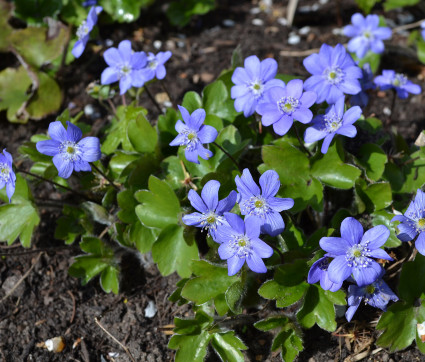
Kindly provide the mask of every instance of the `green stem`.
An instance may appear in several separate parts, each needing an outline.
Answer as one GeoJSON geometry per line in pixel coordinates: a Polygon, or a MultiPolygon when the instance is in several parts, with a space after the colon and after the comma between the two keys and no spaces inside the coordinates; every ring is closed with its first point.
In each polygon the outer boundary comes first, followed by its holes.
{"type": "Polygon", "coordinates": [[[161,108],[160,106],[152,94],[149,90],[146,84],[145,83],[144,87],[147,94],[151,100],[157,108],[161,114],[162,113],[163,113],[161,108]]]}
{"type": "Polygon", "coordinates": [[[114,187],[117,191],[120,191],[120,189],[107,175],[103,172],[93,163],[92,162],[92,167],[108,181],[110,185],[114,187]]]}
{"type": "Polygon", "coordinates": [[[311,158],[313,156],[309,150],[305,147],[304,143],[300,137],[298,130],[298,129],[295,123],[294,122],[294,127],[296,135],[297,138],[300,144],[300,145],[303,149],[308,155],[311,158]]]}
{"type": "Polygon", "coordinates": [[[242,170],[238,163],[237,162],[225,149],[215,142],[212,142],[215,146],[219,148],[222,152],[226,154],[229,159],[234,163],[239,171],[242,172],[242,170]]]}

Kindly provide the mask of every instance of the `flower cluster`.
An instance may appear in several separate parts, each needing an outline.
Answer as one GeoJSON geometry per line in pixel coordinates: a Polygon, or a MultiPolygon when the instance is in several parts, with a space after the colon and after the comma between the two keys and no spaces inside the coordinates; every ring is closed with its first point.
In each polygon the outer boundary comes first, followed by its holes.
{"type": "Polygon", "coordinates": [[[225,199],[219,201],[218,194],[220,183],[214,180],[207,182],[202,190],[201,197],[193,190],[189,190],[189,199],[193,207],[199,211],[183,216],[183,223],[206,229],[216,243],[221,244],[218,250],[220,257],[228,262],[228,274],[233,275],[237,273],[246,261],[250,269],[258,273],[263,273],[267,270],[262,258],[269,258],[273,253],[273,249],[259,238],[261,232],[275,237],[284,230],[285,225],[280,212],[292,208],[294,204],[293,199],[275,197],[280,187],[279,175],[273,170],[266,171],[260,178],[260,187],[255,183],[249,170],[245,169],[241,177],[237,176],[235,181],[239,195],[233,190],[225,199]],[[244,220],[239,216],[230,212],[237,201],[239,205],[241,214],[245,216],[244,220]]]}
{"type": "Polygon", "coordinates": [[[145,83],[155,78],[163,79],[166,74],[164,64],[172,55],[171,51],[161,52],[156,55],[149,53],[148,55],[144,52],[134,52],[131,47],[131,42],[128,40],[122,40],[117,48],[112,47],[105,51],[104,58],[108,66],[101,74],[101,84],[106,85],[119,81],[120,93],[121,95],[125,93],[132,87],[143,87],[145,83]]]}
{"type": "Polygon", "coordinates": [[[379,308],[383,309],[389,301],[397,298],[381,279],[385,270],[372,258],[389,260],[393,260],[381,247],[386,241],[391,233],[385,225],[377,225],[364,233],[361,223],[349,216],[341,224],[341,237],[323,237],[320,241],[320,246],[326,253],[323,257],[315,262],[309,271],[308,282],[315,283],[320,280],[321,287],[326,290],[337,291],[346,279],[354,279],[355,285],[349,287],[350,296],[348,301],[350,307],[347,313],[347,320],[351,319],[361,300],[364,296],[368,303],[379,308]],[[382,297],[385,292],[388,298],[382,297]]]}
{"type": "Polygon", "coordinates": [[[409,93],[416,94],[420,94],[421,90],[420,86],[415,84],[408,79],[404,74],[397,73],[393,70],[383,70],[382,75],[375,77],[374,81],[377,86],[382,90],[394,89],[401,100],[407,98],[409,93]]]}
{"type": "Polygon", "coordinates": [[[13,160],[11,155],[5,148],[2,155],[0,153],[0,189],[6,186],[6,193],[10,203],[15,190],[16,175],[15,174],[12,167],[13,160]]]}
{"type": "Polygon", "coordinates": [[[78,28],[76,34],[78,39],[74,45],[72,52],[75,58],[79,58],[83,53],[88,41],[90,37],[90,33],[96,24],[98,19],[98,14],[104,9],[100,6],[93,6],[90,10],[86,20],[82,22],[82,23],[78,28]]]}
{"type": "Polygon", "coordinates": [[[379,15],[367,15],[365,19],[360,13],[355,13],[351,18],[352,25],[347,25],[344,29],[344,34],[347,36],[352,38],[348,43],[347,47],[349,51],[355,53],[358,58],[362,59],[370,49],[373,53],[381,54],[384,50],[384,45],[383,40],[391,39],[392,32],[390,28],[386,27],[379,27],[379,15]]]}

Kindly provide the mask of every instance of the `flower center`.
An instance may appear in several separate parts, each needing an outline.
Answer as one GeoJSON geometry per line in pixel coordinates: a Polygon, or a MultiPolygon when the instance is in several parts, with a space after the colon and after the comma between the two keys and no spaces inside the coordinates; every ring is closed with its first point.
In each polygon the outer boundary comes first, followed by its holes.
{"type": "Polygon", "coordinates": [[[196,131],[191,130],[189,129],[185,129],[187,130],[182,133],[186,135],[186,138],[184,142],[183,141],[183,145],[185,145],[188,150],[192,150],[196,148],[196,147],[199,142],[198,136],[196,131]]]}
{"type": "Polygon", "coordinates": [[[325,129],[323,130],[329,132],[327,133],[332,133],[339,129],[340,128],[342,124],[341,122],[341,118],[337,117],[339,116],[333,112],[329,114],[326,114],[324,117],[325,129]]]}
{"type": "Polygon", "coordinates": [[[292,114],[300,105],[300,101],[297,99],[293,97],[288,96],[288,97],[281,98],[277,103],[279,109],[282,113],[287,114],[292,114]]]}
{"type": "Polygon", "coordinates": [[[249,85],[249,88],[256,98],[258,98],[262,95],[263,91],[263,85],[261,81],[257,80],[253,82],[249,85]]]}
{"type": "Polygon", "coordinates": [[[367,247],[367,245],[356,244],[347,250],[345,259],[346,257],[347,265],[350,267],[367,267],[369,266],[371,262],[369,258],[370,254],[370,250],[367,247]]]}
{"type": "Polygon", "coordinates": [[[188,134],[187,137],[189,141],[192,141],[195,137],[196,139],[196,133],[192,132],[188,134]]]}
{"type": "Polygon", "coordinates": [[[130,74],[132,70],[131,66],[130,66],[126,64],[127,65],[123,65],[120,70],[120,76],[122,77],[126,76],[130,74]]]}
{"type": "Polygon", "coordinates": [[[323,259],[319,265],[319,268],[324,271],[327,271],[328,270],[329,262],[330,264],[329,259],[330,258],[326,258],[324,259],[323,259]]]}
{"type": "Polygon", "coordinates": [[[325,75],[327,79],[330,84],[338,84],[342,82],[345,74],[343,70],[341,68],[337,67],[333,67],[331,68],[327,68],[325,71],[325,75]]]}
{"type": "Polygon", "coordinates": [[[368,39],[372,38],[373,34],[368,30],[367,30],[363,32],[363,36],[368,39]]]}
{"type": "Polygon", "coordinates": [[[77,143],[70,141],[65,141],[60,144],[59,149],[60,152],[63,158],[63,159],[68,160],[73,162],[79,160],[81,152],[80,147],[77,143]]]}
{"type": "Polygon", "coordinates": [[[235,252],[235,256],[236,255],[240,258],[245,258],[251,254],[252,252],[251,243],[249,238],[245,235],[235,235],[233,241],[230,242],[230,245],[235,252]]]}
{"type": "Polygon", "coordinates": [[[150,61],[148,64],[148,67],[151,69],[156,69],[158,63],[156,62],[158,61],[152,60],[154,61],[150,61]]]}
{"type": "Polygon", "coordinates": [[[207,217],[206,220],[208,224],[212,224],[216,222],[216,219],[215,215],[211,215],[207,217]]]}
{"type": "Polygon", "coordinates": [[[218,225],[220,225],[224,224],[224,217],[222,216],[217,215],[214,211],[209,211],[211,212],[205,213],[203,215],[203,220],[202,218],[201,225],[206,229],[210,229],[214,230],[216,229],[218,225]]]}
{"type": "Polygon", "coordinates": [[[407,82],[407,77],[402,74],[397,73],[392,83],[395,87],[399,87],[405,85],[407,82]]]}
{"type": "Polygon", "coordinates": [[[89,33],[89,29],[87,25],[85,19],[80,26],[78,28],[76,34],[79,40],[80,40],[89,33]]]}
{"type": "Polygon", "coordinates": [[[10,178],[10,170],[9,166],[5,163],[0,163],[0,177],[4,182],[8,182],[10,178]]]}
{"type": "Polygon", "coordinates": [[[375,287],[373,284],[371,284],[367,286],[366,287],[365,289],[368,294],[372,294],[374,293],[376,288],[375,287]]]}
{"type": "Polygon", "coordinates": [[[425,226],[425,218],[420,218],[417,222],[418,227],[420,228],[424,228],[425,226]]]}
{"type": "Polygon", "coordinates": [[[267,200],[260,196],[254,196],[252,197],[244,200],[240,203],[240,207],[242,212],[247,215],[253,215],[265,218],[265,215],[270,212],[271,209],[267,202],[267,200]]]}

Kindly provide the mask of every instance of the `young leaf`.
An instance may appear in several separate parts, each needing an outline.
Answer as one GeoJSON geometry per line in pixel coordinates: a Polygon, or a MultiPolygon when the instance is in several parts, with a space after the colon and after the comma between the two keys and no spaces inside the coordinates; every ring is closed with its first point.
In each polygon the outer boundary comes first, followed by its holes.
{"type": "Polygon", "coordinates": [[[359,164],[366,170],[366,175],[370,180],[374,181],[378,181],[382,176],[385,169],[385,165],[387,162],[387,157],[385,153],[378,145],[369,143],[364,145],[360,148],[359,155],[359,164]]]}
{"type": "Polygon", "coordinates": [[[242,355],[241,350],[246,350],[247,346],[237,337],[235,335],[233,330],[228,332],[220,333],[215,333],[211,340],[211,344],[215,351],[220,357],[222,361],[237,362],[243,362],[244,360],[243,353],[242,355]]]}
{"type": "Polygon", "coordinates": [[[158,139],[158,135],[156,129],[152,127],[150,123],[142,113],[140,113],[137,118],[129,121],[127,129],[127,136],[135,150],[141,153],[150,153],[154,152],[157,144],[158,139]]]}

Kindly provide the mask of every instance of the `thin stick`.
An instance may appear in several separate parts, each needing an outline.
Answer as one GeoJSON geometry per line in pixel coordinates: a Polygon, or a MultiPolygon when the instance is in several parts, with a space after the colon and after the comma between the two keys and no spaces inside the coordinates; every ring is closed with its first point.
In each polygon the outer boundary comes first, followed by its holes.
{"type": "Polygon", "coordinates": [[[397,32],[414,28],[421,26],[422,22],[425,21],[425,19],[423,19],[416,22],[400,26],[396,27],[393,28],[393,32],[397,32]]]}
{"type": "Polygon", "coordinates": [[[109,332],[103,326],[97,318],[96,316],[94,319],[97,325],[112,339],[121,346],[129,357],[133,362],[137,362],[136,361],[126,346],[124,345],[119,341],[109,332]]]}
{"type": "Polygon", "coordinates": [[[92,162],[92,167],[108,181],[110,185],[114,187],[117,191],[120,191],[120,188],[104,173],[95,165],[92,162]]]}
{"type": "Polygon", "coordinates": [[[116,114],[116,110],[115,106],[112,101],[112,100],[108,98],[106,99],[114,114],[116,114]]]}
{"type": "Polygon", "coordinates": [[[122,102],[124,106],[127,106],[125,95],[126,94],[122,94],[122,102]]]}
{"type": "Polygon", "coordinates": [[[31,172],[21,169],[16,168],[16,171],[22,173],[27,174],[33,177],[37,178],[41,180],[49,183],[56,186],[64,189],[68,191],[78,195],[83,198],[87,200],[92,201],[89,197],[79,192],[68,187],[55,182],[47,179],[41,176],[35,174],[31,172]]]}
{"type": "Polygon", "coordinates": [[[76,301],[74,296],[70,290],[67,290],[67,292],[70,296],[72,300],[73,304],[73,309],[71,317],[69,323],[72,324],[75,317],[76,311],[76,301]]]}
{"type": "Polygon", "coordinates": [[[307,152],[310,158],[313,156],[309,150],[305,147],[304,143],[301,139],[299,134],[297,126],[294,123],[294,127],[296,135],[301,147],[303,148],[303,150],[307,152]]]}
{"type": "Polygon", "coordinates": [[[237,162],[225,149],[215,142],[212,142],[215,146],[219,148],[222,152],[226,154],[236,166],[241,173],[242,171],[242,170],[237,162]]]}
{"type": "Polygon", "coordinates": [[[37,257],[35,261],[31,266],[30,268],[21,278],[5,296],[1,299],[0,303],[4,302],[18,287],[28,276],[38,262],[43,252],[40,252],[37,257]]]}
{"type": "Polygon", "coordinates": [[[163,113],[161,108],[160,106],[147,87],[146,83],[144,86],[144,87],[147,94],[151,100],[157,108],[161,114],[162,113],[163,113]]]}

